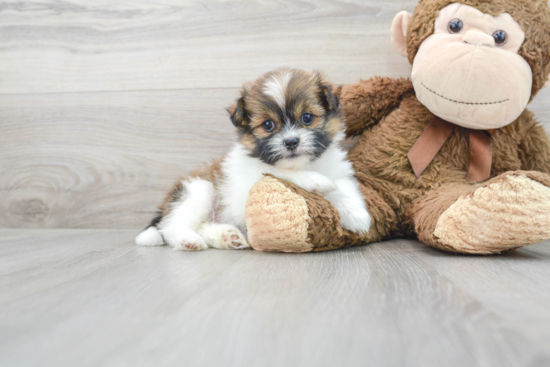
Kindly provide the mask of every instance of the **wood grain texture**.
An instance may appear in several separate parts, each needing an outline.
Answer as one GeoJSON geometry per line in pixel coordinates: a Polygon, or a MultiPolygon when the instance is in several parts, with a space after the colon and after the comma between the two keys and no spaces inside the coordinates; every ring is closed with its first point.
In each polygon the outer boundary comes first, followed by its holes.
{"type": "Polygon", "coordinates": [[[237,95],[234,89],[211,90],[206,89],[193,91],[112,92],[75,94],[10,95],[2,98],[4,121],[0,129],[0,195],[0,227],[101,227],[108,228],[124,226],[133,227],[147,224],[165,193],[177,177],[198,167],[201,163],[214,158],[228,150],[233,142],[233,127],[225,110],[219,105],[228,106],[237,95]],[[208,105],[212,99],[220,101],[209,109],[208,105]]]}
{"type": "MultiPolygon", "coordinates": [[[[339,84],[349,83],[376,75],[406,77],[411,73],[407,60],[394,52],[389,41],[389,29],[393,16],[400,10],[413,10],[416,0],[377,1],[295,0],[182,0],[128,1],[43,0],[23,1],[5,0],[0,3],[0,227],[130,228],[147,223],[165,192],[177,177],[226,152],[233,140],[231,127],[224,110],[234,99],[242,82],[253,79],[268,70],[285,65],[309,70],[322,69],[330,79],[339,84]]],[[[540,93],[530,106],[550,133],[550,89],[540,93]]]]}
{"type": "Polygon", "coordinates": [[[151,1],[105,0],[92,2],[85,0],[60,0],[8,1],[0,9],[1,93],[32,93],[128,90],[216,88],[239,87],[243,81],[255,78],[268,70],[285,65],[300,68],[325,70],[335,81],[352,82],[369,72],[397,76],[407,68],[407,64],[390,50],[389,33],[392,18],[400,9],[413,10],[416,1],[371,1],[303,0],[161,0],[151,1]]]}
{"type": "Polygon", "coordinates": [[[211,250],[195,253],[176,252],[166,247],[140,248],[131,244],[135,230],[0,230],[0,366],[187,366],[306,366],[471,367],[544,366],[550,364],[550,242],[495,257],[469,257],[442,253],[414,241],[393,241],[329,253],[293,255],[240,251],[211,250]]]}

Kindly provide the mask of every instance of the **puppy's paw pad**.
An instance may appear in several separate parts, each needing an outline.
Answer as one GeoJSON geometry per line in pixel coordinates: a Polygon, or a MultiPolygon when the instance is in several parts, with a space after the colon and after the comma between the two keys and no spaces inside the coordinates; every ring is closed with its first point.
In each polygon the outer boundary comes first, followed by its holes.
{"type": "Polygon", "coordinates": [[[175,248],[176,250],[191,251],[199,251],[203,250],[207,248],[207,246],[204,242],[202,243],[191,241],[183,241],[180,246],[175,248]]]}
{"type": "Polygon", "coordinates": [[[236,228],[232,227],[228,227],[221,230],[220,235],[220,248],[233,249],[241,249],[248,248],[249,246],[246,240],[240,231],[236,228]]]}
{"type": "Polygon", "coordinates": [[[175,250],[190,251],[198,251],[207,249],[208,247],[205,241],[197,234],[193,232],[189,232],[185,238],[179,241],[177,246],[173,246],[175,250]]]}

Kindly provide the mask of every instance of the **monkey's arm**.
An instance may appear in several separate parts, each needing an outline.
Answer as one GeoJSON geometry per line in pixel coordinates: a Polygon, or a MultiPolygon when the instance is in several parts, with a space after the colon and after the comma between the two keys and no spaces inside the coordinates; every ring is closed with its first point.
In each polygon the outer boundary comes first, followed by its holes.
{"type": "Polygon", "coordinates": [[[346,85],[342,87],[340,95],[340,101],[347,128],[346,131],[347,137],[359,136],[365,129],[377,123],[397,107],[405,96],[411,95],[414,91],[411,81],[407,79],[396,79],[379,77],[375,77],[368,80],[361,80],[359,83],[346,85]]]}
{"type": "Polygon", "coordinates": [[[519,147],[520,151],[520,156],[522,163],[522,169],[530,171],[538,171],[550,174],[550,139],[542,126],[534,123],[533,126],[527,130],[525,136],[521,142],[519,147]]]}

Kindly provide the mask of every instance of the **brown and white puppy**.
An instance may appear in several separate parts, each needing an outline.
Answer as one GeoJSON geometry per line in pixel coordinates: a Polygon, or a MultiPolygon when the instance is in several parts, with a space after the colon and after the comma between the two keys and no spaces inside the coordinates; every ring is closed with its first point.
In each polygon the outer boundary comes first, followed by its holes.
{"type": "Polygon", "coordinates": [[[237,129],[238,139],[233,148],[224,158],[193,173],[187,178],[181,179],[167,196],[159,215],[135,240],[138,245],[150,246],[168,244],[180,250],[201,250],[210,247],[228,249],[239,249],[249,247],[246,240],[245,209],[249,191],[267,173],[289,181],[309,191],[318,193],[326,198],[340,211],[342,227],[355,232],[368,232],[371,220],[354,174],[353,168],[340,144],[344,136],[342,119],[337,96],[333,94],[331,85],[318,72],[310,73],[299,70],[279,69],[264,75],[254,82],[244,85],[239,99],[228,109],[231,121],[237,129]]]}

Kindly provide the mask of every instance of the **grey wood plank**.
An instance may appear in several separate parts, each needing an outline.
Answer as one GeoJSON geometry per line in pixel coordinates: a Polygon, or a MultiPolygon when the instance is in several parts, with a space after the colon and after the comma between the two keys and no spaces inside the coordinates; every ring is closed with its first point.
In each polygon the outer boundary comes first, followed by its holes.
{"type": "Polygon", "coordinates": [[[528,107],[532,112],[534,112],[538,119],[545,128],[547,133],[550,134],[550,89],[548,87],[539,92],[539,93],[531,103],[528,107]]]}
{"type": "Polygon", "coordinates": [[[234,140],[233,127],[225,110],[237,97],[237,89],[204,90],[190,91],[164,91],[95,93],[50,95],[10,95],[1,99],[0,104],[0,227],[134,227],[144,225],[149,221],[164,194],[178,177],[227,152],[234,140]]]}
{"type": "Polygon", "coordinates": [[[4,230],[0,234],[0,366],[142,366],[146,365],[225,366],[357,366],[374,365],[397,366],[543,366],[550,362],[550,300],[547,280],[550,275],[550,242],[532,246],[500,257],[470,257],[441,253],[414,241],[398,240],[341,251],[319,254],[268,254],[251,251],[206,251],[198,253],[176,252],[168,248],[139,248],[132,245],[133,230],[4,230]]]}
{"type": "Polygon", "coordinates": [[[322,69],[341,82],[352,82],[362,77],[378,74],[393,76],[401,75],[409,69],[406,60],[393,53],[389,40],[389,28],[393,17],[399,10],[413,10],[416,0],[385,1],[289,0],[258,0],[236,1],[208,0],[106,1],[68,0],[20,1],[4,0],[0,11],[0,94],[62,92],[215,88],[238,87],[246,80],[254,78],[268,70],[285,65],[305,69],[322,69]]]}

